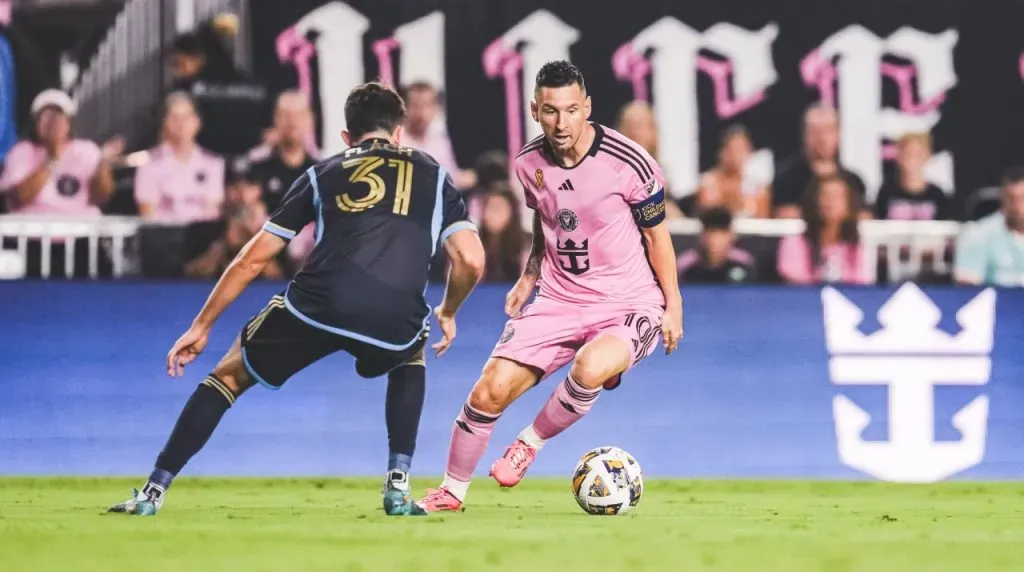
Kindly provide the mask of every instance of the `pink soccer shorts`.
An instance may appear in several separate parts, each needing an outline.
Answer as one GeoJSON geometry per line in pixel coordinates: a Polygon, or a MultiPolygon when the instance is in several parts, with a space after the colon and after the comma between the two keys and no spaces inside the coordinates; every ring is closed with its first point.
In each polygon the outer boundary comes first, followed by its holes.
{"type": "Polygon", "coordinates": [[[570,362],[581,347],[601,334],[612,335],[624,341],[633,350],[629,368],[650,355],[659,343],[663,309],[655,306],[624,306],[619,304],[574,306],[539,297],[523,309],[519,316],[510,319],[490,356],[504,358],[534,367],[544,372],[542,380],[570,362]]]}

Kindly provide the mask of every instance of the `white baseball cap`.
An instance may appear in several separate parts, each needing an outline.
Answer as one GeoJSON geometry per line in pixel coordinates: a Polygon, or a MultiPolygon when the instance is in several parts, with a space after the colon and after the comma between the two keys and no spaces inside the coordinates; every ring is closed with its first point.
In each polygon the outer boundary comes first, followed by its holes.
{"type": "Polygon", "coordinates": [[[74,116],[77,111],[77,106],[70,96],[58,89],[48,89],[39,93],[33,100],[31,107],[31,113],[35,115],[45,108],[50,107],[55,107],[59,109],[67,115],[74,116]]]}

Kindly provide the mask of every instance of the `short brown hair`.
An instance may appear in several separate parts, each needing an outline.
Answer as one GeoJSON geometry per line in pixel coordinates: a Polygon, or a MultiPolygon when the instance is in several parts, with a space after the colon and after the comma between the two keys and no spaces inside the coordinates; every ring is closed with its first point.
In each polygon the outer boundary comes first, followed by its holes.
{"type": "Polygon", "coordinates": [[[391,88],[379,82],[370,82],[353,88],[346,100],[344,109],[347,129],[352,137],[357,139],[368,133],[379,130],[386,130],[389,134],[404,122],[406,112],[403,99],[391,88]]]}

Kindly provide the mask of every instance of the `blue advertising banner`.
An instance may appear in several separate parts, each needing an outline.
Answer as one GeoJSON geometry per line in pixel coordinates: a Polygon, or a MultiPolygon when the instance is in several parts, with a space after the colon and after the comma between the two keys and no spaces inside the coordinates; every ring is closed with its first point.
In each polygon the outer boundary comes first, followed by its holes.
{"type": "MultiPolygon", "coordinates": [[[[928,288],[908,284],[897,289],[685,288],[686,333],[679,351],[670,357],[659,351],[628,373],[621,388],[603,395],[591,414],[545,447],[530,474],[568,475],[580,455],[596,445],[619,445],[634,454],[651,476],[861,478],[920,483],[945,479],[1024,479],[1024,291],[928,288]]],[[[0,312],[0,474],[143,475],[149,470],[186,398],[218,360],[242,326],[282,285],[264,284],[253,287],[220,319],[205,354],[188,369],[186,379],[171,380],[164,373],[164,355],[178,335],[183,332],[209,292],[208,284],[56,283],[0,282],[0,299],[9,301],[0,312]]],[[[353,374],[350,357],[336,354],[316,364],[275,393],[257,387],[239,399],[205,449],[185,469],[192,475],[376,475],[386,463],[383,380],[364,380],[353,374]]],[[[503,327],[503,286],[478,289],[461,314],[456,346],[444,358],[428,358],[428,390],[414,472],[437,475],[442,472],[453,421],[503,327]]],[[[514,404],[499,422],[481,472],[533,417],[555,386],[549,379],[514,404]]],[[[428,299],[438,301],[441,291],[431,288],[428,299]]]]}

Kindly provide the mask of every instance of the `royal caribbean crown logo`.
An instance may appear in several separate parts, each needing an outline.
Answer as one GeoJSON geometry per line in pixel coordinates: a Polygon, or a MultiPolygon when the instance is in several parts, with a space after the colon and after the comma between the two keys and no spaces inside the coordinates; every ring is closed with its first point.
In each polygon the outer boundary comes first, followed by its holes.
{"type": "Polygon", "coordinates": [[[939,481],[981,463],[985,450],[989,401],[987,395],[979,395],[952,417],[952,424],[961,434],[960,441],[936,442],[934,432],[935,423],[934,388],[939,385],[982,386],[989,382],[991,369],[996,293],[991,289],[984,290],[958,311],[955,317],[963,330],[953,336],[937,329],[943,313],[926,294],[913,284],[906,283],[880,309],[878,316],[882,329],[868,336],[857,329],[865,315],[859,308],[835,289],[827,287],[821,291],[831,380],[835,385],[888,385],[888,441],[865,441],[861,434],[871,421],[871,416],[843,394],[833,397],[833,409],[839,457],[844,464],[879,479],[896,482],[923,483],[939,481]]]}

